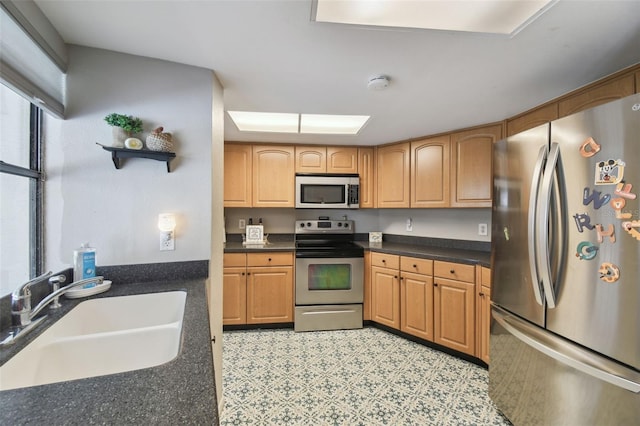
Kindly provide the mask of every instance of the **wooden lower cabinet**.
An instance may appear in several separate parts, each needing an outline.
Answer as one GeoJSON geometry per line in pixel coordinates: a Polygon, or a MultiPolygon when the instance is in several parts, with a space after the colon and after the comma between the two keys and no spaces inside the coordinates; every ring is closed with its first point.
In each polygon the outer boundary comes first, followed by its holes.
{"type": "Polygon", "coordinates": [[[242,324],[286,323],[293,322],[293,252],[264,252],[262,253],[224,253],[223,284],[223,325],[242,324]]]}
{"type": "Polygon", "coordinates": [[[364,275],[363,298],[363,320],[367,321],[371,320],[371,293],[372,289],[371,282],[371,251],[365,251],[364,256],[364,275]]]}
{"type": "Polygon", "coordinates": [[[371,300],[372,304],[371,309],[371,319],[376,322],[396,329],[400,329],[400,302],[399,279],[399,273],[397,269],[384,268],[376,266],[372,266],[371,271],[371,285],[372,289],[371,300]]]}
{"type": "Polygon", "coordinates": [[[475,309],[475,267],[470,265],[461,265],[453,263],[435,261],[434,266],[434,342],[470,355],[475,356],[475,336],[476,332],[475,309]],[[471,282],[456,280],[442,277],[445,273],[451,276],[460,276],[465,277],[469,275],[469,267],[471,271],[471,282]]]}
{"type": "Polygon", "coordinates": [[[476,268],[478,272],[476,286],[478,296],[476,301],[477,311],[477,323],[476,334],[477,338],[476,347],[476,357],[488,364],[490,360],[489,353],[490,333],[491,311],[490,299],[491,291],[491,272],[490,268],[477,266],[476,268]]]}
{"type": "Polygon", "coordinates": [[[433,341],[433,277],[425,275],[406,272],[402,271],[401,276],[401,330],[409,334],[422,338],[426,340],[433,341]]]}

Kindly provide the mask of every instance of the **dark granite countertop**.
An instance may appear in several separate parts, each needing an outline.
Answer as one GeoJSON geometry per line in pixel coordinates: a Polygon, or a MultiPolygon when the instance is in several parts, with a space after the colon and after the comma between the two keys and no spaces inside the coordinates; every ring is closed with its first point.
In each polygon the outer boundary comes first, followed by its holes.
{"type": "Polygon", "coordinates": [[[429,259],[475,265],[476,264],[488,267],[491,267],[490,257],[490,253],[483,251],[445,247],[429,246],[417,244],[413,244],[393,242],[371,243],[363,241],[356,242],[366,249],[375,252],[385,253],[429,259]]]}
{"type": "MultiPolygon", "coordinates": [[[[385,234],[383,243],[368,243],[368,234],[356,234],[356,242],[367,250],[386,253],[424,258],[469,264],[479,264],[490,268],[490,243],[471,241],[450,240],[433,238],[390,235],[385,234]]],[[[274,235],[273,241],[263,246],[243,246],[240,234],[229,234],[224,253],[244,253],[266,251],[295,251],[295,244],[292,234],[274,235]]]]}
{"type": "MultiPolygon", "coordinates": [[[[92,298],[181,290],[187,291],[180,352],[174,360],[159,366],[110,375],[4,391],[0,391],[0,424],[13,425],[31,424],[64,425],[108,424],[127,425],[153,424],[158,425],[193,424],[218,424],[217,406],[205,284],[205,279],[193,279],[153,281],[130,284],[118,284],[115,280],[110,290],[92,298]]],[[[63,297],[60,312],[49,316],[40,326],[12,348],[0,350],[0,365],[6,361],[63,315],[85,299],[70,300],[63,297]]]]}
{"type": "Polygon", "coordinates": [[[224,250],[225,253],[238,253],[261,252],[272,251],[270,252],[287,251],[295,251],[295,245],[293,240],[289,241],[280,241],[270,242],[264,245],[250,245],[244,246],[241,242],[229,241],[225,243],[224,250]]]}

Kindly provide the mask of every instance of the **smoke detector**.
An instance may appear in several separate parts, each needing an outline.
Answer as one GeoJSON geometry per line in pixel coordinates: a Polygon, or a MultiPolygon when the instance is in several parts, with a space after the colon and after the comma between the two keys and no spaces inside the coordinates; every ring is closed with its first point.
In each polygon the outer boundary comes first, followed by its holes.
{"type": "Polygon", "coordinates": [[[378,75],[370,78],[367,85],[368,89],[371,90],[377,91],[386,89],[389,85],[389,78],[386,76],[382,75],[378,75]]]}

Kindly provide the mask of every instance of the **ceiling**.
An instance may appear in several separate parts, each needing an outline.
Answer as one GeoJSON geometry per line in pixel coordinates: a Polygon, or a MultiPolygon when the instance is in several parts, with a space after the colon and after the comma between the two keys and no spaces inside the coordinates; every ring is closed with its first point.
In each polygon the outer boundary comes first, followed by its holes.
{"type": "Polygon", "coordinates": [[[240,133],[225,113],[225,140],[348,145],[374,145],[409,139],[501,120],[524,111],[623,68],[640,62],[640,0],[612,1],[577,1],[561,0],[513,37],[474,33],[358,26],[316,22],[311,19],[312,0],[275,0],[73,1],[35,0],[67,43],[99,48],[182,63],[214,70],[224,87],[225,110],[330,114],[370,115],[371,119],[358,135],[351,136],[260,133],[240,133]],[[366,88],[369,78],[378,74],[388,75],[392,83],[384,91],[371,91],[366,88]]]}

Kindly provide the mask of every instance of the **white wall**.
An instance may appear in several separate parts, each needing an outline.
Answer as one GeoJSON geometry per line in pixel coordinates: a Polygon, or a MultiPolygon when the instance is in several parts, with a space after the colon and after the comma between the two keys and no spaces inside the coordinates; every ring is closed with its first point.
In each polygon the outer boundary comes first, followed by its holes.
{"type": "Polygon", "coordinates": [[[348,210],[316,210],[237,208],[225,208],[225,224],[227,233],[241,233],[245,231],[238,229],[238,220],[252,217],[255,223],[262,216],[265,228],[265,233],[294,233],[294,221],[300,219],[316,219],[321,215],[327,215],[334,220],[340,219],[345,215],[356,222],[356,232],[363,233],[374,231],[380,231],[390,234],[461,240],[491,242],[491,209],[486,208],[480,209],[370,209],[348,210]],[[478,235],[478,223],[488,223],[488,236],[482,236],[478,235]],[[406,219],[412,217],[413,231],[406,231],[406,219]]]}
{"type": "Polygon", "coordinates": [[[83,242],[89,242],[97,248],[97,265],[113,265],[210,259],[211,203],[212,77],[211,70],[91,48],[70,46],[67,82],[67,119],[62,120],[46,117],[44,132],[46,182],[45,207],[46,268],[56,271],[71,265],[73,250],[83,242]],[[177,157],[172,163],[173,172],[167,173],[165,163],[146,159],[126,159],[121,170],[116,170],[111,160],[111,155],[95,143],[111,145],[111,129],[102,119],[111,112],[133,115],[142,118],[144,124],[143,141],[151,130],[161,125],[175,136],[177,157]],[[176,251],[159,251],[158,213],[174,212],[177,218],[176,251]]]}

